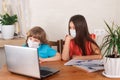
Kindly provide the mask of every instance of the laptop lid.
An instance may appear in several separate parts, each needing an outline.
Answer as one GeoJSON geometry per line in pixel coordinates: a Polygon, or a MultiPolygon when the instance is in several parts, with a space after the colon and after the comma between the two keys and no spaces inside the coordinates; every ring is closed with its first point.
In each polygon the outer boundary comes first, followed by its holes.
{"type": "Polygon", "coordinates": [[[41,79],[40,78],[49,76],[59,71],[60,70],[46,67],[40,67],[38,55],[37,50],[38,49],[25,47],[17,46],[9,45],[5,45],[5,49],[6,61],[9,72],[10,71],[15,73],[24,75],[37,78],[41,79]],[[46,70],[47,72],[44,71],[46,70]]]}
{"type": "Polygon", "coordinates": [[[12,72],[20,74],[29,76],[37,78],[41,78],[40,75],[40,70],[38,57],[37,50],[38,49],[25,47],[15,46],[9,45],[5,45],[5,49],[6,61],[8,70],[12,72]]]}

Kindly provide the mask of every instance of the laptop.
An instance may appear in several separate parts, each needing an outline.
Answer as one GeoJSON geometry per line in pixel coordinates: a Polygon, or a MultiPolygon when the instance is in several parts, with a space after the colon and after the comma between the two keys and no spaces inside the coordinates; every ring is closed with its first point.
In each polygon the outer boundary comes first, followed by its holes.
{"type": "Polygon", "coordinates": [[[37,54],[37,49],[33,48],[24,47],[20,46],[6,45],[3,47],[5,48],[5,52],[7,67],[9,71],[15,73],[28,76],[40,79],[43,78],[47,77],[48,76],[52,75],[60,71],[57,69],[46,67],[41,67],[39,63],[38,52],[37,54]]]}

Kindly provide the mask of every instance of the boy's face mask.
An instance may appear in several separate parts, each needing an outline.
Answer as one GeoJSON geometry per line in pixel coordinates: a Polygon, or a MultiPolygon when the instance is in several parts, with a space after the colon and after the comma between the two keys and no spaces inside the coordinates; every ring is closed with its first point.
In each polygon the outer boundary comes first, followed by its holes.
{"type": "Polygon", "coordinates": [[[75,37],[76,36],[76,32],[75,29],[70,29],[70,33],[72,37],[75,37]]]}
{"type": "Polygon", "coordinates": [[[28,47],[33,48],[38,48],[40,43],[39,42],[35,42],[29,39],[28,38],[27,44],[28,42],[28,47]]]}

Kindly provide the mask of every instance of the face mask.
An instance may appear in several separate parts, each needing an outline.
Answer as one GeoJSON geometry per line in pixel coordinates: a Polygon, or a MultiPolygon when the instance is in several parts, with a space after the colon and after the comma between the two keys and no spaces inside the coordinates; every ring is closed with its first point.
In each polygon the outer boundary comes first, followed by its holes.
{"type": "Polygon", "coordinates": [[[70,29],[70,33],[72,37],[75,37],[76,36],[76,32],[75,29],[70,29]]]}
{"type": "Polygon", "coordinates": [[[28,42],[28,47],[33,48],[38,48],[40,43],[39,42],[35,42],[29,39],[28,38],[27,44],[28,42]]]}

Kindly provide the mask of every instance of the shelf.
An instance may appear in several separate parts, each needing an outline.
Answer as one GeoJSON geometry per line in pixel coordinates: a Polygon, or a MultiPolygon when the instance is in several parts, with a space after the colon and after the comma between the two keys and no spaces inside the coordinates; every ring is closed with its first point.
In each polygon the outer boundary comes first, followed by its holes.
{"type": "Polygon", "coordinates": [[[16,38],[8,40],[0,39],[0,48],[3,48],[5,44],[8,45],[13,45],[20,46],[24,44],[25,42],[25,38],[16,38]]]}

